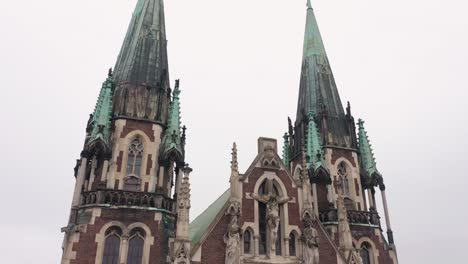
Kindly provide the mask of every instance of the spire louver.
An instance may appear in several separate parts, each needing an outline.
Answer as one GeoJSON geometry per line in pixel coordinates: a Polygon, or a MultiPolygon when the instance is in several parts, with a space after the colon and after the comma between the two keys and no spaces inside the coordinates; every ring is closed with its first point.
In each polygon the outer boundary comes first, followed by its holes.
{"type": "Polygon", "coordinates": [[[375,160],[371,144],[366,131],[364,127],[364,122],[361,118],[358,121],[358,134],[359,140],[358,147],[361,158],[363,168],[365,172],[367,177],[372,177],[375,175],[380,175],[377,169],[375,160]]]}

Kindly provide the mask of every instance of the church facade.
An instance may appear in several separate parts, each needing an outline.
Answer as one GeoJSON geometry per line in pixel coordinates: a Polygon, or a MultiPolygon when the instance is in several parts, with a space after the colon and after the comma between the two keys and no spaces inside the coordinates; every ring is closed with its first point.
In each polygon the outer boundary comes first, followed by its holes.
{"type": "Polygon", "coordinates": [[[75,168],[76,181],[68,225],[61,229],[64,233],[62,264],[118,264],[197,263],[210,264],[273,263],[340,264],[344,263],[375,264],[398,264],[397,255],[387,204],[383,176],[377,169],[370,143],[362,119],[355,122],[349,102],[345,110],[342,104],[311,4],[308,1],[299,97],[295,122],[288,120],[281,151],[276,139],[261,137],[257,140],[258,153],[248,169],[242,173],[238,170],[237,145],[233,144],[231,164],[230,188],[189,224],[190,201],[190,174],[192,170],[185,159],[186,128],[181,125],[180,108],[180,87],[178,79],[172,87],[169,80],[163,0],[139,0],[134,12],[114,70],[110,70],[102,86],[95,109],[88,122],[83,150],[75,168]],[[376,190],[381,192],[383,213],[377,211],[376,190]],[[386,235],[383,229],[381,213],[385,219],[386,235]]]}

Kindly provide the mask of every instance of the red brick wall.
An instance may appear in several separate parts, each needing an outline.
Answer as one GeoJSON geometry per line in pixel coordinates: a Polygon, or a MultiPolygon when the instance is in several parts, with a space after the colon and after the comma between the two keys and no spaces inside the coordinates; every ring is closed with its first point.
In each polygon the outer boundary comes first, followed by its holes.
{"type": "Polygon", "coordinates": [[[376,236],[374,232],[375,228],[359,226],[351,226],[351,229],[353,237],[357,241],[362,238],[366,237],[373,241],[374,245],[375,243],[376,248],[379,252],[379,259],[378,257],[379,264],[392,264],[393,262],[391,258],[390,257],[389,253],[386,249],[384,243],[381,243],[378,236],[376,236]]]}
{"type": "Polygon", "coordinates": [[[163,226],[154,221],[155,213],[150,211],[134,209],[102,209],[101,216],[96,218],[94,225],[88,225],[86,233],[81,233],[79,242],[75,243],[72,250],[77,252],[76,260],[72,260],[70,264],[94,264],[97,252],[96,234],[100,232],[102,227],[107,223],[111,221],[119,221],[127,226],[138,221],[145,224],[151,229],[151,234],[154,238],[154,242],[150,249],[150,264],[156,264],[165,263],[166,258],[163,254],[162,248],[166,247],[163,242],[163,226]]]}
{"type": "Polygon", "coordinates": [[[224,236],[227,231],[227,228],[230,221],[229,216],[223,215],[217,224],[210,233],[207,238],[202,245],[202,252],[201,263],[206,264],[221,264],[225,263],[225,248],[226,244],[224,242],[224,236]]]}
{"type": "Polygon", "coordinates": [[[126,125],[125,125],[121,134],[121,138],[125,138],[129,133],[135,130],[140,130],[144,132],[149,138],[153,143],[155,139],[153,128],[153,123],[140,121],[131,120],[127,119],[126,121],[126,125]]]}

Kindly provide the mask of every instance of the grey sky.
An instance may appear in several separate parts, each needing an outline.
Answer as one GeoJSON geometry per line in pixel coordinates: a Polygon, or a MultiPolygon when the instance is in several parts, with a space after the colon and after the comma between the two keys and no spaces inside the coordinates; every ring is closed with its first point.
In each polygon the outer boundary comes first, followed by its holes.
{"type": "MultiPolygon", "coordinates": [[[[385,177],[393,229],[401,263],[462,263],[468,243],[466,177],[468,134],[467,113],[468,25],[466,1],[404,0],[382,1],[360,0],[314,0],[313,4],[342,100],[351,101],[354,117],[365,119],[380,171],[385,177]]],[[[82,147],[86,122],[95,104],[100,86],[109,68],[114,64],[136,0],[42,0],[0,1],[0,81],[3,101],[0,108],[2,114],[0,168],[2,172],[0,227],[0,262],[20,264],[41,263],[60,263],[62,236],[59,228],[66,225],[74,182],[73,167],[82,147]]],[[[259,136],[280,138],[287,128],[286,116],[294,118],[298,92],[306,0],[196,0],[165,0],[171,79],[181,78],[182,118],[188,129],[187,160],[194,169],[192,181],[192,219],[228,187],[230,147],[234,140],[238,143],[241,171],[247,169],[256,154],[256,141],[259,136]]]]}

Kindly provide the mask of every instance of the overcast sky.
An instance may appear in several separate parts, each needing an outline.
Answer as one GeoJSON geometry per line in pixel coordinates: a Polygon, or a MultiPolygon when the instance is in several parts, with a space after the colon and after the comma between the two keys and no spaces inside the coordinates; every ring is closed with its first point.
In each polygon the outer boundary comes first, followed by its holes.
{"type": "MultiPolygon", "coordinates": [[[[401,263],[416,264],[463,263],[468,243],[467,168],[468,142],[467,105],[468,33],[467,2],[462,0],[400,0],[386,1],[364,0],[313,0],[313,4],[342,100],[351,101],[354,118],[363,118],[378,162],[378,167],[385,179],[393,229],[401,263]]],[[[0,157],[2,211],[0,215],[0,263],[45,264],[59,263],[63,236],[59,229],[67,224],[74,183],[73,168],[82,148],[87,117],[93,110],[101,84],[117,58],[136,0],[38,0],[4,1],[0,2],[0,71],[2,123],[0,133],[2,151],[0,157]]],[[[306,9],[304,0],[196,0],[165,0],[171,81],[181,77],[182,118],[188,129],[187,160],[194,169],[192,180],[192,219],[228,187],[230,148],[233,141],[238,142],[240,169],[245,171],[256,156],[257,138],[261,136],[280,138],[287,128],[287,115],[295,119],[306,9]]]]}

